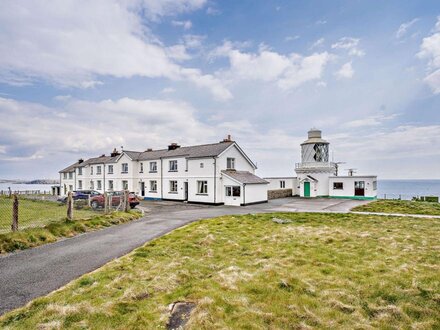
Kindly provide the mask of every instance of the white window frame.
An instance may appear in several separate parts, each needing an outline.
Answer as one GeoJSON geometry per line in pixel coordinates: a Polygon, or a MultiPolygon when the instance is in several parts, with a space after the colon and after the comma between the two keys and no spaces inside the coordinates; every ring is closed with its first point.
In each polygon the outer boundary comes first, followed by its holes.
{"type": "Polygon", "coordinates": [[[102,190],[102,181],[101,180],[97,180],[97,190],[102,190]]]}
{"type": "Polygon", "coordinates": [[[143,173],[144,168],[143,170],[143,164],[144,163],[140,162],[140,169],[139,173],[143,173]]]}
{"type": "Polygon", "coordinates": [[[114,184],[113,180],[108,180],[108,190],[113,190],[114,188],[114,184]]]}
{"type": "Polygon", "coordinates": [[[285,180],[280,180],[280,189],[285,189],[286,185],[286,184],[285,180]]]}
{"type": "Polygon", "coordinates": [[[197,194],[200,195],[208,195],[208,181],[204,180],[198,180],[197,183],[197,194]]]}
{"type": "Polygon", "coordinates": [[[63,179],[65,179],[66,181],[67,177],[67,172],[64,172],[63,175],[63,179]]]}
{"type": "Polygon", "coordinates": [[[82,188],[82,180],[78,180],[78,189],[81,190],[82,188]]]}
{"type": "Polygon", "coordinates": [[[225,189],[225,196],[230,197],[241,197],[241,186],[226,186],[225,189]],[[238,195],[236,194],[234,196],[234,193],[236,193],[236,190],[238,187],[238,195]],[[235,187],[235,191],[234,190],[235,187]]]}
{"type": "Polygon", "coordinates": [[[128,173],[128,163],[122,163],[121,166],[121,173],[124,174],[128,173]]]}
{"type": "Polygon", "coordinates": [[[169,183],[169,192],[172,193],[177,193],[178,191],[178,181],[176,180],[170,180],[169,183]]]}
{"type": "Polygon", "coordinates": [[[128,180],[122,180],[122,190],[128,190],[128,180]]]}
{"type": "Polygon", "coordinates": [[[94,187],[94,182],[92,179],[90,182],[90,189],[92,189],[93,191],[94,187]]]}
{"type": "Polygon", "coordinates": [[[228,157],[227,159],[227,163],[226,165],[227,169],[235,169],[235,158],[231,157],[228,157]]]}
{"type": "Polygon", "coordinates": [[[90,169],[90,174],[93,175],[93,166],[91,166],[90,169]]]}
{"type": "Polygon", "coordinates": [[[152,192],[156,193],[157,191],[157,180],[151,180],[149,181],[150,183],[150,192],[152,192]]]}
{"type": "Polygon", "coordinates": [[[78,175],[82,175],[82,167],[79,167],[78,170],[78,175]]]}
{"type": "Polygon", "coordinates": [[[69,172],[69,180],[73,179],[73,172],[69,172]]]}
{"type": "Polygon", "coordinates": [[[149,164],[150,168],[150,173],[156,173],[157,171],[157,162],[155,161],[153,161],[149,163],[150,165],[149,164]]]}
{"type": "Polygon", "coordinates": [[[170,160],[169,163],[169,172],[177,172],[178,170],[178,164],[177,160],[170,160]]]}
{"type": "Polygon", "coordinates": [[[96,170],[96,174],[98,175],[102,174],[102,169],[100,165],[98,165],[96,170]]]}
{"type": "Polygon", "coordinates": [[[113,165],[108,165],[108,174],[113,174],[113,165]]]}
{"type": "Polygon", "coordinates": [[[333,190],[344,190],[344,182],[333,182],[333,190]],[[340,188],[336,188],[335,185],[337,184],[341,184],[341,187],[340,188]]]}

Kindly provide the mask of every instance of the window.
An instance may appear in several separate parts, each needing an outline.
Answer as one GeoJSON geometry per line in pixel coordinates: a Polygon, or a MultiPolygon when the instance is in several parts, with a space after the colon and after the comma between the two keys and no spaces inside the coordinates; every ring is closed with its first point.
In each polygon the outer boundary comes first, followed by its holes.
{"type": "Polygon", "coordinates": [[[79,167],[78,170],[78,175],[82,175],[82,167],[79,167]]]}
{"type": "Polygon", "coordinates": [[[101,166],[97,166],[97,172],[96,170],[97,173],[95,174],[100,175],[102,173],[101,170],[101,166]]]}
{"type": "Polygon", "coordinates": [[[343,190],[343,182],[334,182],[333,185],[333,190],[343,190]]]}
{"type": "Polygon", "coordinates": [[[177,192],[178,187],[177,185],[177,181],[173,180],[172,180],[168,182],[170,183],[170,192],[177,192]]]}
{"type": "Polygon", "coordinates": [[[138,172],[143,173],[143,164],[141,161],[140,166],[140,171],[138,172]]]}
{"type": "Polygon", "coordinates": [[[204,168],[204,163],[200,163],[200,168],[204,168]]]}
{"type": "Polygon", "coordinates": [[[127,190],[128,188],[128,181],[124,180],[122,182],[122,188],[123,190],[127,190]]]}
{"type": "Polygon", "coordinates": [[[280,182],[280,188],[283,189],[285,188],[285,182],[286,181],[282,180],[280,182]]]}
{"type": "Polygon", "coordinates": [[[94,182],[92,181],[90,181],[90,189],[94,189],[94,182]]]}
{"type": "Polygon", "coordinates": [[[69,185],[69,191],[73,191],[73,186],[71,185],[69,185]]]}
{"type": "Polygon", "coordinates": [[[377,190],[377,181],[373,181],[373,190],[377,190]]]}
{"type": "Polygon", "coordinates": [[[113,190],[114,189],[113,180],[109,180],[108,183],[108,190],[113,190]]]}
{"type": "Polygon", "coordinates": [[[157,162],[153,161],[155,162],[150,162],[150,172],[157,172],[157,162]]]}
{"type": "Polygon", "coordinates": [[[233,197],[240,197],[240,186],[227,186],[226,189],[226,196],[233,197]]]}
{"type": "Polygon", "coordinates": [[[108,174],[113,174],[113,165],[108,165],[108,174]]]}
{"type": "Polygon", "coordinates": [[[101,180],[97,180],[97,190],[101,190],[102,188],[102,181],[101,180]]]}
{"type": "Polygon", "coordinates": [[[63,178],[66,179],[67,179],[67,173],[63,173],[63,178]]]}
{"type": "Polygon", "coordinates": [[[157,192],[157,182],[156,180],[152,180],[151,182],[150,180],[150,192],[157,192]]]}
{"type": "Polygon", "coordinates": [[[69,172],[69,179],[73,179],[73,172],[69,172]]]}
{"type": "Polygon", "coordinates": [[[78,180],[78,189],[80,189],[81,191],[82,187],[82,180],[78,180]]]}
{"type": "Polygon", "coordinates": [[[235,169],[235,158],[227,158],[227,169],[235,169]]]}
{"type": "Polygon", "coordinates": [[[177,160],[170,160],[169,163],[169,171],[172,172],[177,172],[178,169],[177,164],[177,160]]]}
{"type": "Polygon", "coordinates": [[[90,169],[90,174],[93,175],[93,166],[91,166],[90,169]]]}
{"type": "Polygon", "coordinates": [[[197,181],[197,193],[200,194],[208,194],[208,182],[206,181],[197,181]]]}
{"type": "Polygon", "coordinates": [[[121,166],[122,166],[121,169],[121,173],[128,173],[128,163],[122,163],[121,166]]]}

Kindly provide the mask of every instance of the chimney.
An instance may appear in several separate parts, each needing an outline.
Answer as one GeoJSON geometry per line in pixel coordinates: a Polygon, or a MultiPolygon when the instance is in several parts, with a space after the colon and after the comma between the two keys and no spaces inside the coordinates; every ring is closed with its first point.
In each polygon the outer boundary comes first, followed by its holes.
{"type": "Polygon", "coordinates": [[[120,154],[116,149],[115,147],[114,149],[110,155],[112,157],[114,157],[120,155],[120,154]]]}
{"type": "Polygon", "coordinates": [[[226,138],[225,138],[220,142],[232,142],[232,139],[230,134],[228,134],[226,138]]]}
{"type": "Polygon", "coordinates": [[[102,154],[100,157],[100,158],[105,157],[105,154],[102,154]]]}
{"type": "Polygon", "coordinates": [[[84,161],[81,157],[78,161],[78,164],[80,164],[84,162],[84,161]]]}
{"type": "Polygon", "coordinates": [[[175,150],[181,147],[176,143],[171,143],[168,147],[169,152],[171,150],[175,150]]]}
{"type": "Polygon", "coordinates": [[[149,148],[144,151],[146,152],[150,152],[154,150],[151,148],[149,148]]]}

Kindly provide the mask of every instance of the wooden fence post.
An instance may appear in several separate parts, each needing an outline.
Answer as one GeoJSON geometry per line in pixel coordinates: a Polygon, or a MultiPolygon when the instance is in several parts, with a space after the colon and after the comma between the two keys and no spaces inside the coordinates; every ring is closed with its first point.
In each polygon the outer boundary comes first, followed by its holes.
{"type": "Polygon", "coordinates": [[[108,203],[109,197],[108,195],[105,191],[104,196],[104,211],[106,215],[109,211],[109,201],[108,203]]]}
{"type": "Polygon", "coordinates": [[[16,194],[14,194],[13,197],[13,202],[12,215],[12,219],[11,230],[14,232],[18,231],[18,218],[19,216],[18,211],[19,203],[18,198],[16,194]]]}
{"type": "Polygon", "coordinates": [[[128,190],[124,190],[124,203],[123,208],[124,212],[128,212],[129,210],[129,192],[128,190]]]}
{"type": "Polygon", "coordinates": [[[68,192],[67,201],[67,218],[69,221],[73,220],[73,203],[72,192],[70,191],[68,192]]]}

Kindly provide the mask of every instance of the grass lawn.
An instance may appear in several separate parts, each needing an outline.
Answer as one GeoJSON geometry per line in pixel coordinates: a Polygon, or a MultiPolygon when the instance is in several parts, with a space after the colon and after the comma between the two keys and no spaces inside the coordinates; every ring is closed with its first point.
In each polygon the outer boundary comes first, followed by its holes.
{"type": "MultiPolygon", "coordinates": [[[[41,227],[55,221],[62,221],[66,219],[67,213],[67,206],[56,202],[24,199],[20,198],[19,201],[19,230],[31,227],[41,227]]],[[[10,232],[12,215],[12,199],[7,197],[0,197],[0,234],[10,232]]],[[[89,210],[74,210],[74,219],[81,219],[96,216],[96,212],[89,210]]]]}
{"type": "Polygon", "coordinates": [[[391,200],[378,200],[368,204],[355,207],[351,211],[368,212],[397,213],[400,214],[415,214],[436,215],[440,215],[440,203],[426,202],[413,201],[391,200]]]}
{"type": "Polygon", "coordinates": [[[27,306],[0,317],[0,327],[13,329],[40,328],[148,329],[165,328],[169,315],[168,305],[177,301],[195,302],[196,306],[187,325],[189,329],[297,329],[320,328],[368,329],[373,328],[396,329],[431,329],[440,327],[440,219],[428,219],[369,216],[350,214],[291,214],[228,216],[196,222],[155,240],[94,272],[81,277],[48,296],[36,299],[27,306]],[[278,224],[271,220],[273,216],[293,221],[286,224],[278,224]]]}

